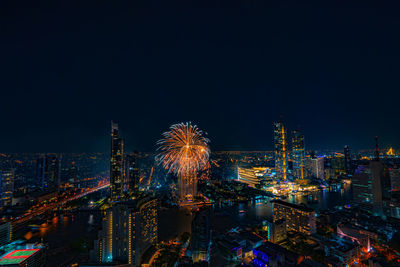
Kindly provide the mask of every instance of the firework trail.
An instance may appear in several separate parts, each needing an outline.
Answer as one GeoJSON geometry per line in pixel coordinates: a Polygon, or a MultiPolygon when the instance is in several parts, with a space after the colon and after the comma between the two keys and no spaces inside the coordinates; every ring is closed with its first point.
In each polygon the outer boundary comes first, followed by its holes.
{"type": "Polygon", "coordinates": [[[157,142],[158,148],[158,154],[156,157],[157,162],[170,172],[178,176],[181,197],[184,195],[190,195],[194,196],[196,194],[195,190],[188,189],[188,187],[195,187],[194,184],[197,183],[196,178],[197,172],[202,169],[207,165],[210,153],[210,150],[208,145],[209,139],[203,136],[203,132],[190,122],[186,122],[172,125],[168,132],[163,133],[163,138],[157,142]]]}

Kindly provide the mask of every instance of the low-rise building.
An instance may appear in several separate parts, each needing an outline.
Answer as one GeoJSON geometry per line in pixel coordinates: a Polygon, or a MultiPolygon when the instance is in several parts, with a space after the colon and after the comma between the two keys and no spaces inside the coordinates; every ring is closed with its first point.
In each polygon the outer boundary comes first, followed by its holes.
{"type": "Polygon", "coordinates": [[[274,221],[276,222],[272,222],[265,220],[263,223],[263,229],[267,234],[267,240],[274,243],[278,243],[286,239],[287,238],[286,229],[286,221],[285,219],[282,219],[278,220],[274,221]]]}
{"type": "Polygon", "coordinates": [[[298,266],[296,265],[302,261],[302,257],[296,253],[289,251],[281,246],[270,242],[265,242],[264,244],[258,247],[253,250],[254,258],[252,262],[252,266],[256,267],[263,266],[275,267],[284,266],[298,266]]]}

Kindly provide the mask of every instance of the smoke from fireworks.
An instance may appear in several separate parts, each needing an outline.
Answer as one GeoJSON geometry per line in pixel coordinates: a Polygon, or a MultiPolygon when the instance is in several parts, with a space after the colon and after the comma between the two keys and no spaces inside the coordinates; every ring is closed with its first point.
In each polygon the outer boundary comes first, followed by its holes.
{"type": "Polygon", "coordinates": [[[159,153],[156,158],[158,162],[164,166],[164,168],[178,176],[183,176],[193,174],[202,169],[207,164],[210,152],[209,145],[208,147],[209,139],[203,136],[203,132],[195,125],[193,125],[189,122],[171,125],[169,132],[163,133],[163,138],[157,142],[159,153]]]}

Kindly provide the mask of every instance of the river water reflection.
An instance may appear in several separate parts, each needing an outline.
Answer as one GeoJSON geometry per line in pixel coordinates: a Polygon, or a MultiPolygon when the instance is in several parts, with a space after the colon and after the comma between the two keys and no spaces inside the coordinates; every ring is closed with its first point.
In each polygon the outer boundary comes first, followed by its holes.
{"type": "MultiPolygon", "coordinates": [[[[265,198],[245,203],[227,203],[219,205],[215,205],[212,210],[212,228],[222,231],[228,227],[230,228],[251,226],[252,224],[260,222],[265,219],[272,220],[273,214],[273,204],[270,202],[271,198],[265,197],[265,198]]],[[[351,184],[344,184],[343,188],[336,190],[321,190],[305,195],[290,195],[284,200],[293,203],[300,204],[304,204],[316,210],[317,213],[321,210],[331,209],[345,205],[350,204],[352,199],[351,184]]]]}
{"type": "MultiPolygon", "coordinates": [[[[62,262],[69,260],[60,256],[60,251],[65,257],[65,252],[70,252],[67,254],[74,258],[74,253],[70,253],[71,246],[78,238],[85,238],[88,242],[92,242],[97,236],[97,232],[101,225],[101,214],[98,212],[78,212],[64,216],[55,216],[51,219],[41,224],[33,231],[29,229],[22,234],[24,237],[32,242],[43,240],[50,245],[50,250],[48,254],[51,263],[47,266],[57,266],[62,262]]],[[[245,203],[227,203],[219,205],[213,205],[210,209],[212,230],[224,232],[229,229],[239,227],[244,228],[255,224],[267,219],[272,219],[273,211],[270,197],[254,201],[245,203]]],[[[313,208],[317,211],[327,209],[331,209],[337,206],[342,206],[350,203],[351,199],[351,186],[345,183],[344,188],[336,191],[332,190],[322,190],[314,192],[307,196],[288,196],[287,201],[298,204],[303,203],[313,208]]],[[[185,232],[191,232],[191,223],[193,216],[189,210],[173,209],[159,211],[159,240],[169,240],[185,232]]]]}

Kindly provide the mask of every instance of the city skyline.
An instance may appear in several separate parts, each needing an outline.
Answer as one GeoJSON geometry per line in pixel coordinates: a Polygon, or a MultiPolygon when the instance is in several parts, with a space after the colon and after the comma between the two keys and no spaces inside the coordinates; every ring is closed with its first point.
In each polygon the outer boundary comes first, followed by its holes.
{"type": "MultiPolygon", "coordinates": [[[[287,145],[288,149],[292,149],[292,137],[296,131],[306,132],[307,138],[303,141],[306,146],[308,151],[341,151],[346,145],[355,151],[370,150],[375,150],[375,141],[376,135],[368,137],[364,136],[366,142],[366,146],[356,147],[358,146],[353,147],[347,143],[335,145],[309,145],[308,132],[301,127],[297,126],[293,128],[286,126],[286,120],[282,120],[288,130],[287,135],[287,145]]],[[[111,147],[108,140],[109,136],[109,129],[101,136],[96,136],[97,142],[98,144],[91,150],[74,150],[68,149],[61,151],[56,149],[58,143],[53,147],[48,150],[7,150],[7,149],[0,151],[0,153],[77,153],[89,153],[93,152],[108,153],[111,147]]],[[[224,151],[274,151],[274,136],[273,130],[274,124],[277,120],[271,122],[269,132],[264,135],[271,135],[271,140],[265,140],[265,145],[249,147],[248,146],[232,145],[230,150],[228,147],[218,145],[213,142],[210,143],[213,152],[224,151]]],[[[139,149],[141,145],[137,146],[132,144],[140,143],[138,140],[134,141],[125,130],[121,130],[125,140],[128,139],[128,146],[124,145],[126,150],[130,152],[155,152],[157,149],[156,141],[158,140],[157,138],[153,140],[153,144],[146,149],[139,149]]],[[[380,146],[383,150],[392,148],[396,150],[400,149],[396,145],[389,143],[384,139],[378,136],[380,140],[380,146]]],[[[119,124],[119,120],[111,120],[112,123],[119,124]]],[[[129,128],[129,125],[124,125],[124,127],[129,128]]],[[[47,147],[45,143],[42,147],[47,147]]],[[[21,147],[17,145],[16,147],[21,147]]],[[[110,121],[108,123],[109,126],[110,121]]]]}
{"type": "Polygon", "coordinates": [[[391,267],[400,266],[400,145],[398,115],[400,56],[400,3],[361,0],[340,2],[336,1],[194,0],[78,1],[20,1],[2,0],[0,4],[0,90],[2,127],[0,133],[0,267],[88,267],[93,266],[128,267],[391,267]]]}

